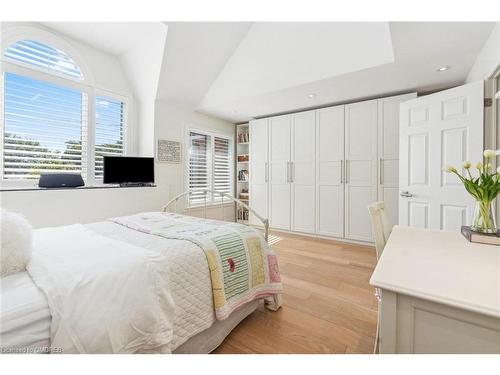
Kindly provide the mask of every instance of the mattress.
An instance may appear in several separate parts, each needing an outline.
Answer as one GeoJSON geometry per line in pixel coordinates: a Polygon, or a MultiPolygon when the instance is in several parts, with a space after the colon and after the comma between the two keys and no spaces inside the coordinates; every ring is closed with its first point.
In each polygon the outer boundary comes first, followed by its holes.
{"type": "MultiPolygon", "coordinates": [[[[90,229],[102,235],[148,249],[165,251],[168,256],[169,262],[169,281],[171,294],[175,304],[174,330],[171,348],[173,352],[192,353],[205,353],[215,349],[236,325],[257,307],[257,302],[247,304],[224,321],[216,321],[214,311],[209,270],[203,249],[187,241],[166,239],[132,230],[111,222],[100,222],[86,225],[90,229]]],[[[38,289],[27,272],[21,272],[1,279],[0,346],[4,352],[10,348],[37,348],[49,346],[51,316],[45,295],[38,289]]],[[[37,231],[35,231],[34,241],[35,251],[37,244],[37,231]]],[[[43,234],[41,229],[38,234],[43,234]]]]}

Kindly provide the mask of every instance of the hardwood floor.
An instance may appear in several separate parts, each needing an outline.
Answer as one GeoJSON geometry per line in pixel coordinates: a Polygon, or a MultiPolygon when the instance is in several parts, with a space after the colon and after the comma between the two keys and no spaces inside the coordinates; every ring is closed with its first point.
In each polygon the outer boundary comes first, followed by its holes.
{"type": "Polygon", "coordinates": [[[375,249],[370,247],[275,232],[269,237],[277,254],[284,288],[283,307],[277,312],[268,311],[262,306],[247,318],[231,333],[214,353],[372,353],[376,328],[377,306],[373,288],[368,283],[376,262],[375,249]]]}

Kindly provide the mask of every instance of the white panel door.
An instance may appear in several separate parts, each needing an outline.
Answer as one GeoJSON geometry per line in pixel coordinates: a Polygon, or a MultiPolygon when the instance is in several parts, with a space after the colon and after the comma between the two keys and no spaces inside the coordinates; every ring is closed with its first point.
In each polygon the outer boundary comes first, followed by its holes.
{"type": "Polygon", "coordinates": [[[317,120],[316,131],[316,233],[322,235],[340,237],[344,237],[344,125],[344,106],[337,106],[318,110],[316,116],[317,120]]]}
{"type": "Polygon", "coordinates": [[[462,162],[466,160],[477,161],[482,160],[483,142],[483,82],[481,81],[417,98],[401,104],[400,113],[400,178],[399,221],[400,225],[421,227],[439,230],[459,230],[461,225],[468,225],[473,211],[474,203],[457,177],[442,171],[443,165],[455,165],[460,171],[462,162]]]}
{"type": "MultiPolygon", "coordinates": [[[[249,203],[251,208],[255,210],[261,217],[268,218],[268,155],[268,119],[251,120],[249,124],[250,147],[249,151],[250,155],[249,172],[250,176],[249,187],[250,199],[249,203]]],[[[249,220],[251,224],[258,225],[263,225],[254,215],[250,213],[249,220]]]]}
{"type": "Polygon", "coordinates": [[[416,97],[416,93],[384,98],[378,100],[378,150],[379,154],[378,173],[378,201],[384,201],[389,221],[393,225],[398,224],[399,220],[399,126],[399,111],[401,103],[416,97]]]}
{"type": "Polygon", "coordinates": [[[311,233],[315,233],[315,203],[316,184],[315,171],[316,167],[315,158],[316,137],[315,120],[316,111],[308,111],[299,113],[292,115],[292,128],[291,139],[292,139],[290,180],[291,180],[291,203],[292,216],[291,229],[295,231],[311,233]]]}
{"type": "Polygon", "coordinates": [[[367,241],[372,241],[371,224],[367,210],[367,206],[377,200],[377,143],[378,107],[377,100],[372,100],[345,106],[345,157],[346,161],[345,174],[346,179],[345,192],[345,238],[354,240],[367,241]]]}
{"type": "Polygon", "coordinates": [[[269,118],[269,210],[270,226],[273,228],[290,230],[291,218],[291,192],[290,181],[291,134],[291,116],[289,115],[275,117],[269,118]]]}

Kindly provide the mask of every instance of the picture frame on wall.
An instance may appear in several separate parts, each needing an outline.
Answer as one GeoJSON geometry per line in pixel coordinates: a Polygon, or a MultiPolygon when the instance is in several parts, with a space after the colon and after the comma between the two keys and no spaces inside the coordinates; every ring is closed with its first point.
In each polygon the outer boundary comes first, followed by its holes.
{"type": "Polygon", "coordinates": [[[159,162],[177,164],[181,163],[182,155],[182,146],[181,142],[161,139],[157,139],[157,150],[156,154],[158,163],[159,162]]]}

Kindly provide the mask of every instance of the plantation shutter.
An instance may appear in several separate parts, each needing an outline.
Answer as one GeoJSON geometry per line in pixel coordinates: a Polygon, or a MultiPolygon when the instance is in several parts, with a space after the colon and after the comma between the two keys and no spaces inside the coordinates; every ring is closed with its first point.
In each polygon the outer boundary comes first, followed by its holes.
{"type": "MultiPolygon", "coordinates": [[[[189,166],[189,190],[210,189],[210,137],[207,135],[201,134],[194,132],[190,132],[189,166]]],[[[205,198],[204,193],[200,191],[190,194],[190,204],[204,203],[205,198]]],[[[206,199],[210,199],[208,195],[206,199]]]]}
{"type": "Polygon", "coordinates": [[[86,169],[82,159],[82,139],[86,139],[87,123],[86,115],[87,111],[87,96],[80,91],[9,73],[4,73],[4,104],[3,165],[3,179],[35,179],[43,172],[69,172],[86,174],[86,169]]]}
{"type": "Polygon", "coordinates": [[[66,53],[56,48],[31,40],[20,40],[9,46],[5,51],[4,56],[9,59],[25,64],[30,65],[42,70],[79,80],[83,80],[83,75],[73,59],[66,53]]]}
{"type": "Polygon", "coordinates": [[[103,156],[120,156],[125,154],[124,141],[124,103],[120,101],[114,100],[97,95],[95,103],[96,112],[95,127],[95,179],[103,179],[103,156]]]}
{"type": "MultiPolygon", "coordinates": [[[[213,167],[214,165],[213,178],[213,189],[217,191],[228,193],[232,192],[232,165],[230,143],[230,139],[214,136],[214,160],[213,167]]],[[[214,198],[220,198],[220,196],[216,196],[214,198]]]]}

